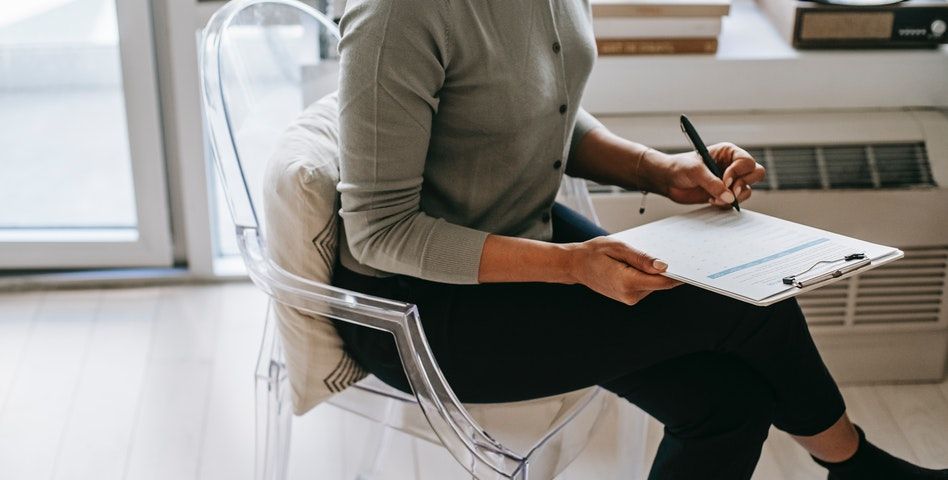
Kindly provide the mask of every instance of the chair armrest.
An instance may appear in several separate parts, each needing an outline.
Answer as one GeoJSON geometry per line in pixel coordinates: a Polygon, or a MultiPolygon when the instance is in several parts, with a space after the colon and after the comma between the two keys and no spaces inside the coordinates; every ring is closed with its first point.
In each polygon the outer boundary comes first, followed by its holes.
{"type": "Polygon", "coordinates": [[[515,478],[522,473],[524,459],[495,440],[473,419],[456,396],[444,377],[427,342],[417,309],[414,305],[350,291],[306,279],[288,272],[269,260],[261,237],[255,228],[237,227],[238,244],[249,274],[254,283],[276,301],[302,311],[385,331],[393,334],[404,370],[417,400],[429,423],[444,445],[457,460],[479,478],[499,474],[506,478],[515,478]]]}

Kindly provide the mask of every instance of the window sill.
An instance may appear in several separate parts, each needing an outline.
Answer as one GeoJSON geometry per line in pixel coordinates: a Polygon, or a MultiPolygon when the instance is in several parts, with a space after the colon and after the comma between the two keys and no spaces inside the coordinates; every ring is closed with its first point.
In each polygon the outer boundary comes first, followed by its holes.
{"type": "Polygon", "coordinates": [[[932,50],[845,50],[799,51],[792,48],[781,36],[752,0],[734,0],[730,15],[725,18],[719,41],[719,51],[714,55],[605,56],[598,58],[585,92],[583,106],[593,114],[651,113],[714,111],[856,109],[916,107],[948,107],[948,45],[932,50]]]}

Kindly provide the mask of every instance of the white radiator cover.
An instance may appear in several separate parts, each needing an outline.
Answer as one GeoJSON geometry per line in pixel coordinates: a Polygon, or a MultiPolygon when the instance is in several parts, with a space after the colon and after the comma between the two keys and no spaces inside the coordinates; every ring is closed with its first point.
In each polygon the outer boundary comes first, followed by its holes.
{"type": "MultiPolygon", "coordinates": [[[[865,111],[862,112],[690,115],[706,142],[729,141],[748,147],[831,147],[835,145],[871,145],[918,142],[924,145],[930,165],[932,186],[918,188],[888,188],[836,189],[826,185],[819,189],[757,191],[743,206],[756,211],[871,241],[901,248],[906,252],[905,259],[799,297],[816,341],[830,369],[840,381],[851,382],[939,380],[944,377],[948,350],[948,187],[948,117],[937,111],[865,111]]],[[[593,194],[593,202],[604,226],[611,231],[618,231],[691,209],[650,194],[645,215],[637,214],[641,193],[615,191],[593,194]]],[[[609,116],[599,117],[611,130],[624,137],[662,149],[681,150],[689,149],[674,116],[609,116]]]]}

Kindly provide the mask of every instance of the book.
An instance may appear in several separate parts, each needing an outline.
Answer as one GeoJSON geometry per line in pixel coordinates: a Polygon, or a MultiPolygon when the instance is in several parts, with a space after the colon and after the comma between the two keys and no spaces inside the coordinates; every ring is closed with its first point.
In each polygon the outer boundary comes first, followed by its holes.
{"type": "Polygon", "coordinates": [[[642,39],[596,39],[597,51],[600,56],[617,55],[656,55],[679,54],[712,54],[717,52],[718,42],[716,38],[695,38],[661,39],[654,38],[642,39]]]}
{"type": "Polygon", "coordinates": [[[592,0],[592,12],[594,17],[671,17],[682,16],[686,17],[721,16],[728,15],[730,8],[730,0],[592,0]]]}
{"type": "Polygon", "coordinates": [[[755,305],[766,306],[894,261],[905,256],[901,250],[845,236],[744,209],[740,212],[712,207],[705,207],[688,213],[666,218],[610,236],[669,264],[665,276],[755,305]]]}
{"type": "Polygon", "coordinates": [[[661,18],[614,17],[593,19],[593,29],[596,38],[709,38],[716,37],[720,34],[722,27],[722,17],[683,17],[661,18]]]}

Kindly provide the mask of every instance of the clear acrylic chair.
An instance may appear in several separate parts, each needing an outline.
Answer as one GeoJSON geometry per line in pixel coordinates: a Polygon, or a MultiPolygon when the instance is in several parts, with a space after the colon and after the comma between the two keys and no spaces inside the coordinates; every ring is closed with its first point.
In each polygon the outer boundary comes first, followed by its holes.
{"type": "MultiPolygon", "coordinates": [[[[339,33],[333,21],[309,6],[292,0],[234,0],[223,6],[210,20],[204,31],[201,47],[202,92],[210,145],[236,231],[238,246],[252,281],[272,299],[308,313],[391,332],[414,395],[405,395],[371,376],[331,398],[328,402],[378,423],[361,476],[370,478],[391,428],[443,445],[465,470],[478,479],[551,479],[569,465],[585,446],[603,412],[608,394],[595,387],[565,395],[561,409],[545,431],[518,449],[497,440],[484,430],[446,382],[428,346],[416,306],[341,289],[294,275],[279,267],[267,254],[259,205],[262,171],[285,127],[299,115],[308,103],[336,89],[339,70],[337,47],[339,33]]],[[[281,341],[272,313],[268,315],[256,371],[256,480],[281,480],[286,477],[292,410],[281,341]]],[[[584,182],[566,177],[557,199],[597,222],[584,182]]],[[[637,442],[644,438],[644,417],[627,422],[627,437],[637,442]]],[[[628,445],[629,462],[642,462],[642,449],[637,445],[628,445]]]]}

